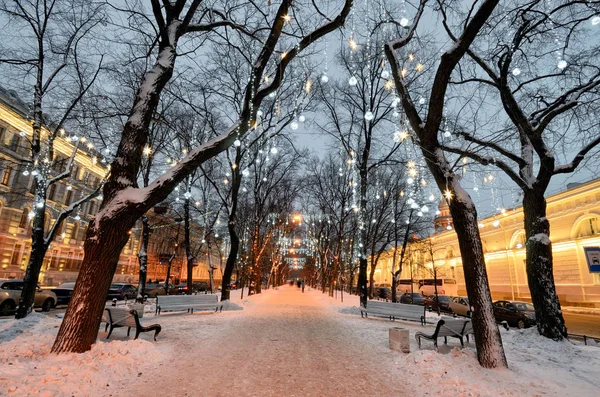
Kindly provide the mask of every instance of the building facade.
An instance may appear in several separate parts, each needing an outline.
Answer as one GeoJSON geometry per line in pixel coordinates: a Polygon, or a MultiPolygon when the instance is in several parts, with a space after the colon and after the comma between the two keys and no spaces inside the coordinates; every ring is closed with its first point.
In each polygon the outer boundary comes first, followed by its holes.
{"type": "MultiPolygon", "coordinates": [[[[570,188],[547,198],[547,216],[550,222],[554,264],[554,278],[561,304],[594,307],[600,307],[600,274],[593,262],[598,259],[589,253],[598,251],[600,244],[600,178],[570,188]]],[[[492,297],[498,299],[530,300],[525,264],[525,236],[522,206],[479,221],[479,225],[492,297]]],[[[459,294],[466,294],[462,262],[456,234],[449,219],[445,218],[436,222],[436,232],[433,236],[411,243],[406,262],[401,275],[402,280],[411,278],[411,270],[414,279],[432,278],[435,270],[437,278],[454,278],[458,284],[459,294]]],[[[376,282],[391,282],[393,251],[389,251],[380,261],[376,274],[376,282]]],[[[445,215],[445,202],[440,209],[440,213],[445,215]]]]}
{"type": "MultiPolygon", "coordinates": [[[[33,177],[29,163],[31,150],[30,140],[32,135],[31,121],[27,118],[30,109],[12,92],[0,88],[0,278],[23,278],[30,255],[33,193],[33,177]]],[[[101,199],[95,198],[86,202],[64,221],[55,238],[51,243],[43,263],[39,281],[41,285],[53,285],[76,280],[84,255],[83,246],[88,224],[100,207],[101,199]]],[[[46,223],[45,230],[51,228],[60,211],[97,188],[107,173],[107,166],[103,161],[101,154],[95,151],[92,145],[80,138],[79,145],[70,177],[52,185],[47,191],[46,223]]],[[[148,278],[155,280],[165,280],[168,265],[163,257],[168,250],[165,245],[172,241],[173,228],[159,227],[151,235],[148,254],[148,278]]],[[[130,231],[131,237],[121,253],[113,281],[137,283],[139,271],[138,253],[141,231],[141,224],[130,231]]],[[[65,134],[57,137],[54,143],[57,174],[73,152],[73,142],[65,134]]],[[[213,250],[209,261],[206,253],[197,259],[194,269],[194,281],[209,281],[209,264],[220,264],[221,255],[217,254],[213,250]]],[[[171,273],[173,281],[185,280],[187,274],[184,263],[185,254],[179,248],[172,263],[171,273]]],[[[162,225],[182,223],[151,212],[152,222],[162,225]]],[[[213,272],[216,283],[220,281],[221,276],[220,265],[213,272]]],[[[201,235],[200,227],[194,225],[194,233],[201,235]]],[[[43,129],[42,139],[49,134],[49,130],[43,129]]]]}

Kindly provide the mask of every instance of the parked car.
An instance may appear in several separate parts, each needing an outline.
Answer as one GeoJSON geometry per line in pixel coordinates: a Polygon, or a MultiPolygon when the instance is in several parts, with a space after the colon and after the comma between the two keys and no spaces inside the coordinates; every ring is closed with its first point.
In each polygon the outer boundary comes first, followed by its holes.
{"type": "Polygon", "coordinates": [[[514,326],[520,329],[536,325],[535,311],[534,307],[531,303],[516,301],[498,301],[493,303],[493,309],[496,320],[498,322],[506,321],[509,326],[514,326]]]}
{"type": "Polygon", "coordinates": [[[449,304],[449,311],[458,315],[469,317],[471,317],[471,310],[468,298],[464,297],[457,296],[452,298],[449,304]]]}
{"type": "Polygon", "coordinates": [[[392,298],[392,292],[391,288],[387,287],[377,287],[374,293],[374,297],[376,297],[382,299],[391,300],[392,298]]]}
{"type": "MultiPolygon", "coordinates": [[[[7,315],[11,314],[15,311],[19,301],[24,284],[23,280],[0,280],[0,315],[7,315]]],[[[55,293],[48,290],[43,290],[38,285],[34,298],[34,307],[41,307],[43,311],[48,311],[56,305],[57,297],[55,293]]]]}
{"type": "Polygon", "coordinates": [[[232,281],[230,285],[230,288],[233,290],[237,289],[239,286],[239,285],[238,281],[232,281]]]}
{"type": "MultiPolygon", "coordinates": [[[[167,294],[165,288],[164,283],[162,284],[150,283],[152,284],[146,284],[145,295],[146,295],[151,298],[155,298],[158,295],[165,295],[167,294]]],[[[178,292],[177,287],[172,284],[169,284],[169,295],[177,294],[178,292]]]]}
{"type": "MultiPolygon", "coordinates": [[[[203,292],[208,290],[208,286],[206,282],[194,282],[192,285],[192,293],[203,292]]],[[[174,287],[177,291],[176,294],[186,294],[188,289],[187,283],[181,283],[174,287]]],[[[169,292],[171,295],[171,290],[169,292]]]]}
{"type": "Polygon", "coordinates": [[[113,283],[110,287],[107,299],[111,300],[116,298],[118,300],[131,299],[135,299],[137,296],[137,287],[131,284],[125,283],[113,283]]]}
{"type": "Polygon", "coordinates": [[[402,295],[399,302],[404,303],[413,304],[424,305],[424,301],[425,299],[423,295],[417,292],[407,292],[402,295]]]}
{"type": "Polygon", "coordinates": [[[426,297],[424,301],[425,306],[429,309],[438,311],[438,306],[440,311],[449,312],[449,305],[451,301],[451,297],[446,295],[437,295],[439,296],[431,295],[433,296],[426,297]]]}
{"type": "MultiPolygon", "coordinates": [[[[204,292],[209,290],[209,286],[207,282],[203,281],[198,281],[200,282],[195,282],[192,284],[195,292],[204,292]]],[[[236,288],[231,287],[234,289],[236,288]]]]}
{"type": "Polygon", "coordinates": [[[74,290],[75,282],[64,283],[59,285],[59,286],[52,290],[57,296],[57,305],[67,305],[70,301],[74,290]]]}

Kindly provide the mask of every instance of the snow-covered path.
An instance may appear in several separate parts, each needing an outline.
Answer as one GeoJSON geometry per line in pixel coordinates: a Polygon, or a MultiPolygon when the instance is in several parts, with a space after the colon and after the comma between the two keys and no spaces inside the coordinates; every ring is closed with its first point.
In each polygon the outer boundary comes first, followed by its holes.
{"type": "Polygon", "coordinates": [[[128,382],[127,388],[139,395],[153,395],[158,389],[170,395],[231,396],[289,396],[414,395],[414,390],[399,388],[390,367],[390,351],[382,351],[386,357],[374,353],[372,347],[359,342],[355,329],[344,326],[340,314],[323,302],[321,293],[315,291],[303,293],[297,288],[285,286],[278,290],[252,297],[245,303],[243,311],[225,312],[198,320],[198,316],[178,316],[185,323],[196,317],[195,326],[191,323],[183,325],[177,334],[166,329],[163,348],[172,349],[169,354],[172,358],[150,377],[140,376],[136,383],[128,382]],[[204,331],[204,326],[210,329],[209,335],[204,331]]]}

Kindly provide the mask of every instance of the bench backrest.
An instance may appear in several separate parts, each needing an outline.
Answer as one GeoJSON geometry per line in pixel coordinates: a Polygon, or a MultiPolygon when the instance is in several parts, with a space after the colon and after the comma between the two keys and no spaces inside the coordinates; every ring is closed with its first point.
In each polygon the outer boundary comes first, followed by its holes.
{"type": "Polygon", "coordinates": [[[218,303],[218,296],[215,294],[203,294],[199,295],[171,295],[157,296],[157,305],[176,305],[197,304],[201,304],[218,303]]]}
{"type": "Polygon", "coordinates": [[[110,307],[105,309],[107,313],[108,317],[108,321],[114,325],[119,325],[123,326],[136,327],[136,321],[131,309],[127,308],[110,307]]]}
{"type": "Polygon", "coordinates": [[[418,315],[424,315],[424,307],[422,306],[406,304],[380,301],[375,300],[371,300],[367,302],[367,309],[380,310],[391,310],[395,312],[401,312],[413,314],[418,315]]]}
{"type": "Polygon", "coordinates": [[[471,324],[471,320],[455,319],[447,319],[443,320],[440,320],[436,329],[438,337],[449,336],[461,336],[465,335],[465,330],[468,325],[471,324]]]}

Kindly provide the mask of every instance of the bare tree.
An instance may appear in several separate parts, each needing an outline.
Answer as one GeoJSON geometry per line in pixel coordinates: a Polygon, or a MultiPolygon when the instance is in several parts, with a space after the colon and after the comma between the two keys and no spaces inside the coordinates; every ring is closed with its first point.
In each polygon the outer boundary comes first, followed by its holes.
{"type": "Polygon", "coordinates": [[[32,309],[40,271],[46,251],[63,223],[79,206],[97,195],[99,188],[85,194],[77,201],[66,203],[66,207],[58,211],[53,227],[45,228],[48,189],[53,185],[71,176],[80,143],[78,138],[74,139],[72,153],[65,162],[55,147],[55,140],[65,138],[64,129],[82,103],[83,98],[94,83],[101,69],[102,59],[100,55],[97,66],[92,64],[93,56],[85,50],[90,44],[88,36],[104,19],[103,5],[81,1],[0,1],[0,13],[7,17],[13,29],[34,39],[34,44],[19,40],[8,43],[2,50],[0,61],[7,74],[22,77],[28,87],[24,90],[33,97],[31,117],[32,121],[32,132],[29,155],[34,191],[33,205],[30,213],[33,217],[31,253],[24,278],[24,285],[15,318],[25,318],[32,309]]]}
{"type": "MultiPolygon", "coordinates": [[[[567,333],[554,281],[550,225],[546,216],[545,194],[552,178],[556,175],[574,172],[600,143],[598,118],[590,115],[597,113],[600,96],[600,67],[594,60],[600,50],[600,46],[595,40],[587,40],[592,25],[588,23],[599,11],[599,5],[572,1],[555,3],[534,1],[512,8],[506,8],[502,17],[487,26],[485,31],[486,39],[478,41],[467,51],[469,58],[454,82],[462,87],[469,85],[488,94],[504,111],[504,115],[494,116],[505,122],[500,129],[475,127],[484,123],[475,118],[471,125],[458,125],[456,134],[465,144],[461,147],[448,143],[445,150],[474,160],[484,165],[493,165],[503,171],[523,192],[524,227],[526,235],[526,268],[529,287],[536,314],[537,327],[540,334],[555,340],[566,338],[567,333]]],[[[451,39],[456,42],[460,39],[455,36],[444,12],[443,24],[451,39]]],[[[483,117],[490,117],[490,111],[483,112],[483,117]]]]}
{"type": "MultiPolygon", "coordinates": [[[[457,43],[441,55],[431,83],[426,115],[416,104],[406,83],[405,77],[407,73],[403,71],[403,61],[400,53],[414,38],[427,4],[427,0],[421,0],[411,24],[405,24],[408,28],[404,35],[386,44],[385,50],[401,105],[418,142],[427,165],[438,187],[445,193],[458,237],[469,300],[474,308],[472,319],[474,327],[478,359],[482,366],[490,368],[507,366],[500,335],[493,313],[492,304],[480,235],[478,230],[476,209],[471,198],[461,185],[459,176],[453,170],[453,165],[445,156],[438,136],[443,119],[447,88],[453,71],[492,14],[498,3],[498,0],[485,0],[478,5],[474,2],[467,17],[461,23],[457,43]]],[[[437,4],[445,9],[447,4],[437,4]]]]}
{"type": "MultiPolygon", "coordinates": [[[[217,12],[211,8],[201,11],[202,0],[167,2],[152,1],[157,43],[156,60],[152,68],[144,75],[123,131],[121,141],[111,168],[111,174],[104,188],[104,201],[99,213],[90,225],[84,247],[85,256],[72,299],[52,349],[53,352],[81,352],[89,350],[95,340],[105,297],[118,260],[118,255],[128,238],[127,230],[149,208],[166,198],[171,191],[195,169],[204,162],[225,150],[254,125],[257,112],[264,98],[277,90],[283,80],[286,68],[299,53],[315,41],[342,26],[352,4],[351,0],[346,1],[338,14],[317,27],[307,26],[305,35],[299,34],[298,42],[287,51],[276,52],[292,7],[291,1],[283,0],[271,19],[256,8],[256,13],[262,16],[254,29],[252,21],[245,21],[245,27],[234,22],[235,13],[217,12]],[[173,74],[177,53],[178,42],[184,36],[200,32],[208,32],[219,28],[232,29],[244,36],[257,36],[269,31],[263,38],[261,48],[254,61],[250,79],[244,87],[244,99],[239,119],[215,139],[195,148],[180,162],[145,188],[137,188],[136,180],[144,148],[147,142],[148,127],[163,89],[173,74]],[[272,76],[265,85],[265,72],[272,76]],[[221,18],[229,14],[231,19],[221,18]],[[266,19],[267,25],[260,26],[266,19]]],[[[253,9],[255,4],[249,2],[243,6],[253,9]]],[[[299,20],[295,20],[291,27],[297,27],[299,20]]]]}
{"type": "Polygon", "coordinates": [[[358,289],[362,306],[366,305],[368,297],[372,296],[373,290],[367,290],[367,272],[369,252],[375,253],[374,246],[380,246],[378,240],[383,235],[376,235],[383,230],[378,223],[369,228],[368,202],[367,197],[371,176],[379,166],[398,162],[395,156],[402,142],[391,139],[391,131],[395,128],[392,120],[393,108],[389,106],[393,98],[393,87],[380,77],[385,70],[385,66],[381,63],[381,46],[377,44],[377,36],[367,38],[374,41],[373,47],[360,48],[356,53],[353,49],[341,51],[339,58],[342,67],[349,77],[345,76],[335,83],[321,86],[321,98],[326,110],[327,122],[320,126],[321,130],[330,134],[341,145],[351,169],[355,174],[352,181],[355,202],[354,207],[357,211],[359,226],[358,242],[359,264],[358,289]]]}

